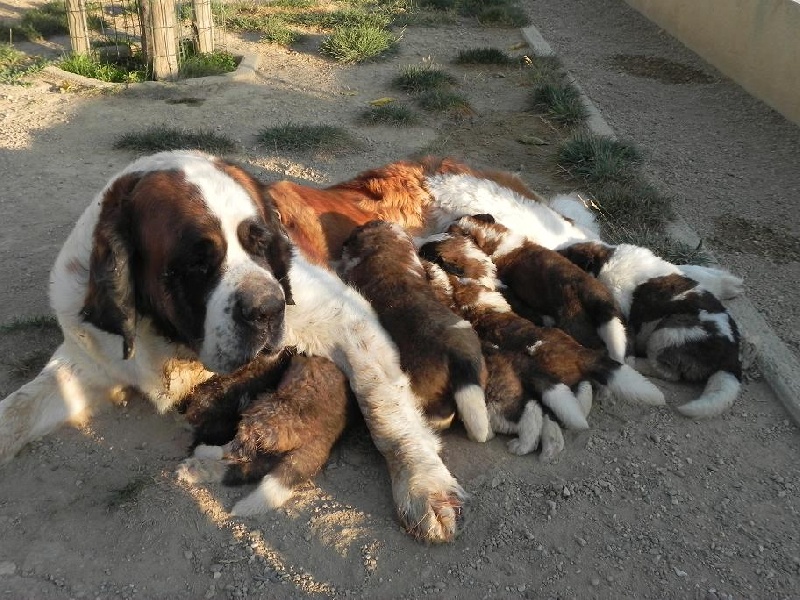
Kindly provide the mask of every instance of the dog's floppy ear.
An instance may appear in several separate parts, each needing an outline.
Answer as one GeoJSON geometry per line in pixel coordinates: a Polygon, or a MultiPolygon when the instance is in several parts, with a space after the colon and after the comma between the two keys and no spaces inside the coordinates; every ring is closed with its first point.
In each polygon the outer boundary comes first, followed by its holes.
{"type": "Polygon", "coordinates": [[[497,223],[495,219],[491,214],[485,213],[478,214],[472,215],[472,218],[478,221],[491,224],[497,223]]]}
{"type": "Polygon", "coordinates": [[[90,258],[89,277],[87,293],[81,313],[85,321],[106,332],[123,336],[123,358],[128,359],[134,355],[134,344],[136,321],[135,292],[132,274],[131,257],[131,227],[128,200],[132,191],[141,179],[141,174],[130,174],[118,178],[109,188],[103,197],[100,215],[93,234],[93,243],[90,258]]]}

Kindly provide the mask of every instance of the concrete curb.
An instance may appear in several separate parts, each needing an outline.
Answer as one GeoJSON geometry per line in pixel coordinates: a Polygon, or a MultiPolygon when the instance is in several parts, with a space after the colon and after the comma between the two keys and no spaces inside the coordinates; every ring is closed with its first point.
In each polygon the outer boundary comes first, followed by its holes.
{"type": "Polygon", "coordinates": [[[234,71],[219,75],[182,79],[171,81],[147,81],[135,83],[114,83],[106,82],[65,71],[54,65],[49,65],[42,69],[44,73],[61,81],[65,81],[86,87],[101,89],[121,89],[133,86],[143,86],[148,87],[182,84],[193,86],[211,85],[229,82],[245,82],[254,80],[259,63],[259,55],[254,53],[245,53],[234,71]]]}
{"type": "MultiPolygon", "coordinates": [[[[727,307],[736,321],[744,338],[753,345],[756,355],[756,361],[765,379],[777,397],[795,421],[800,425],[800,363],[791,350],[777,335],[753,304],[744,295],[726,302],[727,307]]],[[[580,93],[589,114],[587,125],[594,134],[616,138],[615,134],[600,112],[572,75],[568,73],[569,80],[576,86],[580,93]]],[[[678,217],[668,227],[668,233],[674,239],[693,247],[699,246],[701,239],[682,217],[678,217]]],[[[522,34],[537,56],[556,56],[551,47],[534,26],[522,29],[522,34]]],[[[716,258],[712,256],[712,261],[718,265],[716,258]]]]}

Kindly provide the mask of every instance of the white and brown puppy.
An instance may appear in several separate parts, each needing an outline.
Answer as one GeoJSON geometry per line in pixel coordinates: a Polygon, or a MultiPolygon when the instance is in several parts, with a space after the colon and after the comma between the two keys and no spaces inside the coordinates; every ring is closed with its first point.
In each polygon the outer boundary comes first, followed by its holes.
{"type": "Polygon", "coordinates": [[[377,220],[357,227],[344,243],[338,269],[340,276],[370,302],[380,321],[398,347],[401,367],[410,377],[413,389],[423,403],[421,407],[431,423],[447,427],[456,412],[471,439],[482,443],[492,437],[483,392],[486,371],[479,338],[469,324],[437,300],[426,279],[426,274],[410,236],[399,225],[377,220]]]}
{"type": "Polygon", "coordinates": [[[516,234],[487,214],[462,216],[449,227],[448,233],[468,235],[479,249],[490,257],[497,267],[497,276],[526,308],[534,313],[550,317],[557,326],[583,345],[594,348],[605,347],[615,361],[624,362],[626,354],[627,334],[621,313],[610,291],[590,275],[556,252],[516,234]]]}
{"type": "MultiPolygon", "coordinates": [[[[252,375],[245,380],[249,386],[268,386],[254,394],[240,415],[233,440],[223,446],[197,445],[194,458],[185,460],[178,472],[180,478],[191,483],[206,481],[235,485],[258,483],[258,491],[235,504],[231,512],[235,517],[262,513],[265,507],[274,509],[286,504],[297,487],[317,474],[327,461],[334,445],[344,432],[352,402],[352,396],[345,375],[327,358],[294,355],[286,358],[289,367],[276,369],[283,374],[276,388],[269,389],[276,370],[252,375]]],[[[223,389],[212,379],[199,386],[188,399],[190,406],[187,415],[201,434],[204,427],[213,426],[214,411],[205,411],[203,417],[199,417],[195,402],[211,398],[218,401],[244,392],[230,387],[223,389]]]]}
{"type": "MultiPolygon", "coordinates": [[[[740,336],[735,322],[719,299],[695,280],[682,274],[680,268],[658,257],[648,249],[628,244],[613,246],[596,242],[572,244],[559,252],[594,276],[611,290],[625,315],[634,336],[637,355],[647,358],[636,360],[636,368],[668,380],[706,381],[705,389],[700,397],[677,408],[684,415],[695,418],[714,417],[730,408],[741,388],[740,336]]],[[[717,277],[711,281],[726,281],[717,277]]]]}
{"type": "MultiPolygon", "coordinates": [[[[407,376],[401,370],[396,348],[366,301],[326,268],[313,265],[290,244],[267,188],[238,166],[200,153],[179,150],[140,158],[120,173],[92,200],[65,242],[51,273],[51,303],[66,339],[36,378],[0,402],[0,462],[8,460],[27,443],[67,421],[85,419],[96,406],[130,388],[136,388],[163,412],[177,404],[190,390],[216,372],[230,373],[260,354],[274,355],[285,346],[296,346],[300,353],[331,358],[348,378],[373,439],[388,463],[394,499],[401,520],[411,534],[430,542],[450,541],[455,536],[464,492],[439,457],[440,440],[425,422],[407,376]]],[[[268,500],[257,489],[251,502],[267,507],[268,500]]],[[[326,248],[308,254],[316,260],[326,248]]],[[[309,238],[297,232],[307,248],[309,238]]]]}
{"type": "Polygon", "coordinates": [[[609,357],[605,350],[586,348],[560,329],[538,326],[514,313],[508,303],[496,289],[492,261],[486,258],[468,236],[441,234],[421,243],[419,252],[422,257],[437,264],[450,274],[453,304],[462,316],[471,322],[482,341],[516,354],[527,365],[521,370],[542,376],[530,384],[538,389],[543,401],[569,426],[587,427],[580,406],[572,391],[582,382],[588,380],[607,388],[617,397],[652,405],[663,405],[664,395],[649,381],[630,367],[609,357]]]}

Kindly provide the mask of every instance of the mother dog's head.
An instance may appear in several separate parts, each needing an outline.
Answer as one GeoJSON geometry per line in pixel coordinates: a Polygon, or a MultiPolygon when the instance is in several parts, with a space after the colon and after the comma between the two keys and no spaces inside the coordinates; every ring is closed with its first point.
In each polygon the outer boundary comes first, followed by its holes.
{"type": "Polygon", "coordinates": [[[192,152],[169,152],[146,157],[135,162],[107,186],[100,198],[99,215],[93,236],[88,287],[81,316],[89,323],[104,331],[122,336],[124,358],[130,358],[134,351],[137,318],[149,318],[158,334],[195,352],[206,368],[218,372],[230,372],[252,359],[259,352],[275,353],[283,345],[285,305],[293,303],[288,276],[291,257],[291,245],[263,185],[239,167],[219,159],[192,152]]]}

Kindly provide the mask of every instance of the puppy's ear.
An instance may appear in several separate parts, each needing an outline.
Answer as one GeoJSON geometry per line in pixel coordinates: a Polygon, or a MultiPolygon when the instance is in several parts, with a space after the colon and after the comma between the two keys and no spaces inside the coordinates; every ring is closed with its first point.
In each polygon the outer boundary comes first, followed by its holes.
{"type": "Polygon", "coordinates": [[[109,188],[103,197],[101,211],[93,236],[87,293],[81,313],[85,321],[102,330],[123,337],[123,359],[133,358],[135,348],[134,344],[136,320],[135,293],[131,262],[131,223],[128,199],[141,178],[141,174],[130,174],[118,178],[109,188]]]}
{"type": "Polygon", "coordinates": [[[481,213],[483,214],[478,214],[472,215],[472,218],[478,221],[491,224],[497,223],[495,219],[491,214],[485,213],[481,213]]]}
{"type": "Polygon", "coordinates": [[[278,280],[284,291],[285,299],[287,305],[294,305],[294,303],[289,277],[289,271],[291,266],[292,254],[292,245],[288,235],[281,222],[280,215],[277,210],[268,210],[268,225],[275,235],[270,244],[268,256],[268,262],[274,275],[278,280]]]}

